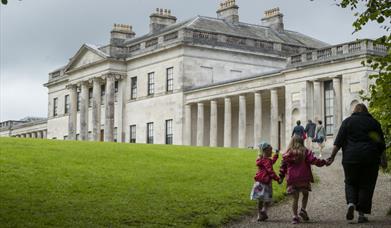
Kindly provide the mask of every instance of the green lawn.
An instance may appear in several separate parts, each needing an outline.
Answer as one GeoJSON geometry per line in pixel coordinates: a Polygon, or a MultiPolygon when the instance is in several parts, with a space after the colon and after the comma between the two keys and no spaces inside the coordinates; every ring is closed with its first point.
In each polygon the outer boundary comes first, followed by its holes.
{"type": "MultiPolygon", "coordinates": [[[[155,145],[79,142],[31,139],[0,138],[0,227],[120,227],[135,226],[152,227],[175,226],[217,226],[255,210],[255,202],[249,200],[249,194],[256,169],[255,164],[256,152],[252,150],[155,145]]],[[[282,196],[282,189],[274,182],[274,196],[279,200],[282,196]]]]}

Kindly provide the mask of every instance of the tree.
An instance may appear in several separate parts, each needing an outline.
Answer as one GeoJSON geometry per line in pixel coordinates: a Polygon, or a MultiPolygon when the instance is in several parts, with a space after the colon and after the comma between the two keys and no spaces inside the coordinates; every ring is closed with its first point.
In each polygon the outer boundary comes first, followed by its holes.
{"type": "Polygon", "coordinates": [[[8,3],[8,0],[1,0],[1,3],[5,5],[8,3]]]}
{"type": "MultiPolygon", "coordinates": [[[[360,31],[368,22],[374,22],[380,24],[380,29],[384,29],[388,34],[380,37],[375,40],[374,45],[383,45],[387,50],[385,56],[373,56],[368,58],[363,64],[371,67],[377,74],[369,75],[370,79],[374,80],[374,84],[370,85],[368,93],[361,92],[362,99],[368,101],[371,114],[379,121],[385,134],[385,138],[389,163],[390,165],[391,157],[391,47],[390,21],[391,15],[391,1],[387,0],[339,0],[338,6],[345,8],[350,8],[350,10],[355,11],[359,9],[364,9],[360,12],[355,12],[356,20],[353,22],[354,32],[360,31]]],[[[389,173],[391,170],[391,164],[388,169],[389,173]]]]}

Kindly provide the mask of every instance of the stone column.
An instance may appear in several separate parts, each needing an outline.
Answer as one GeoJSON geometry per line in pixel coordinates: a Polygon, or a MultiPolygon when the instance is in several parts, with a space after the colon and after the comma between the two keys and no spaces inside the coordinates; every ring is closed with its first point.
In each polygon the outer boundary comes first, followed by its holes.
{"type": "Polygon", "coordinates": [[[197,146],[204,146],[204,104],[202,103],[198,103],[197,105],[198,109],[197,122],[197,146]]]}
{"type": "Polygon", "coordinates": [[[218,118],[217,111],[217,102],[216,100],[212,100],[211,103],[210,120],[210,146],[212,147],[216,147],[217,145],[217,132],[218,128],[217,119],[218,118]]]}
{"type": "Polygon", "coordinates": [[[81,83],[80,102],[80,140],[83,141],[87,141],[88,139],[88,108],[89,91],[88,84],[87,82],[83,82],[81,83]]]}
{"type": "Polygon", "coordinates": [[[99,78],[94,78],[93,81],[93,93],[92,112],[92,123],[93,127],[92,132],[93,141],[100,141],[101,120],[101,79],[99,78]]]}
{"type": "Polygon", "coordinates": [[[334,114],[333,112],[334,118],[334,135],[336,136],[337,133],[342,122],[342,102],[341,79],[339,78],[333,78],[333,82],[334,98],[334,114]]]}
{"type": "MultiPolygon", "coordinates": [[[[47,139],[47,130],[45,130],[43,132],[42,131],[43,139],[47,139]]],[[[76,136],[75,137],[76,139],[76,136]]]]}
{"type": "Polygon", "coordinates": [[[32,138],[37,138],[37,136],[36,132],[32,132],[32,134],[31,132],[32,138]]]}
{"type": "Polygon", "coordinates": [[[262,100],[261,93],[259,92],[255,92],[254,95],[254,147],[256,148],[258,144],[259,144],[261,139],[261,135],[262,125],[261,126],[262,120],[262,100]]]}
{"type": "Polygon", "coordinates": [[[232,111],[231,103],[231,99],[230,97],[226,97],[224,100],[224,147],[231,147],[232,145],[232,135],[231,137],[232,131],[232,126],[231,119],[232,121],[232,116],[231,109],[232,111]]]}
{"type": "Polygon", "coordinates": [[[238,128],[239,126],[238,133],[238,147],[241,148],[246,148],[246,99],[245,95],[240,95],[239,98],[239,119],[238,128]]]}
{"type": "Polygon", "coordinates": [[[186,106],[185,104],[185,116],[184,133],[184,145],[191,145],[191,123],[192,119],[191,118],[191,104],[187,104],[186,106]]]}
{"type": "Polygon", "coordinates": [[[42,138],[42,131],[38,131],[37,134],[37,138],[43,139],[42,138]]]}
{"type": "Polygon", "coordinates": [[[321,92],[320,82],[318,81],[314,81],[314,100],[313,98],[314,104],[313,106],[314,110],[314,118],[315,122],[322,119],[322,118],[321,109],[322,111],[321,104],[322,104],[321,100],[321,96],[322,90],[321,92]]]}
{"type": "Polygon", "coordinates": [[[273,148],[278,149],[278,96],[277,89],[271,89],[271,106],[270,133],[270,143],[273,148]]]}
{"type": "Polygon", "coordinates": [[[115,90],[115,79],[114,75],[108,75],[106,78],[106,101],[105,116],[104,137],[104,141],[107,142],[113,142],[114,138],[113,132],[114,130],[114,110],[115,90]]]}
{"type": "Polygon", "coordinates": [[[77,122],[77,86],[73,84],[74,85],[69,85],[67,86],[70,92],[70,107],[68,119],[68,139],[71,140],[76,140],[77,122]]]}
{"type": "Polygon", "coordinates": [[[125,142],[125,133],[127,120],[125,119],[127,118],[126,111],[126,86],[127,82],[126,77],[117,75],[116,79],[118,80],[118,84],[117,105],[117,117],[116,115],[117,121],[117,142],[125,142]]]}

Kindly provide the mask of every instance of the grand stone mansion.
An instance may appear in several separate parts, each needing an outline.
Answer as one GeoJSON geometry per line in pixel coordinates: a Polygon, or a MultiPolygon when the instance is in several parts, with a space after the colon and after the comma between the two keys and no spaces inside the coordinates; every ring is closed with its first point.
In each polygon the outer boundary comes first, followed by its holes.
{"type": "Polygon", "coordinates": [[[284,147],[289,139],[296,120],[323,120],[329,136],[334,135],[343,118],[350,115],[352,107],[360,101],[359,90],[367,90],[371,82],[368,77],[374,71],[360,63],[371,55],[384,55],[386,47],[373,44],[372,40],[361,40],[335,45],[331,45],[297,32],[284,29],[283,15],[277,8],[266,11],[260,24],[247,24],[239,20],[239,8],[234,0],[225,0],[217,9],[217,18],[199,16],[180,22],[168,10],[158,9],[150,15],[149,34],[137,36],[130,25],[114,24],[109,45],[99,47],[85,43],[65,66],[50,73],[48,82],[44,86],[48,88],[48,120],[21,124],[1,130],[2,135],[68,140],[116,141],[121,142],[230,147],[247,147],[256,145],[260,140],[269,140],[274,147],[284,147]]]}

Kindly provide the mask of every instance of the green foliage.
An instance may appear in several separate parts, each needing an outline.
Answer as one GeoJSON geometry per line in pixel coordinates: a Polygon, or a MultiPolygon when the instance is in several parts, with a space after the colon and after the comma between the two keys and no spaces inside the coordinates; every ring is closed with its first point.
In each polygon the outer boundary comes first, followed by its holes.
{"type": "Polygon", "coordinates": [[[1,0],[1,3],[5,5],[8,3],[8,0],[1,0]]]}
{"type": "Polygon", "coordinates": [[[360,30],[369,22],[374,22],[379,24],[381,29],[384,29],[388,34],[378,38],[375,40],[374,45],[380,45],[386,47],[387,53],[383,56],[373,56],[368,58],[363,64],[371,67],[377,73],[369,76],[375,83],[369,87],[369,90],[367,94],[362,94],[363,100],[369,101],[369,108],[374,117],[381,123],[385,136],[387,147],[387,153],[389,161],[389,167],[388,171],[391,171],[391,100],[391,34],[389,33],[390,29],[391,7],[391,1],[387,0],[340,0],[338,5],[343,8],[349,8],[352,10],[363,9],[363,12],[355,12],[356,19],[353,24],[355,31],[356,32],[360,30]]]}
{"type": "MultiPolygon", "coordinates": [[[[131,144],[62,141],[7,138],[0,138],[0,227],[164,227],[168,226],[187,227],[197,227],[204,226],[215,227],[234,219],[238,219],[244,214],[253,212],[256,203],[248,198],[253,182],[253,177],[256,171],[255,162],[257,153],[252,150],[218,148],[131,144]]],[[[274,197],[281,200],[283,188],[274,183],[274,197]]]]}

